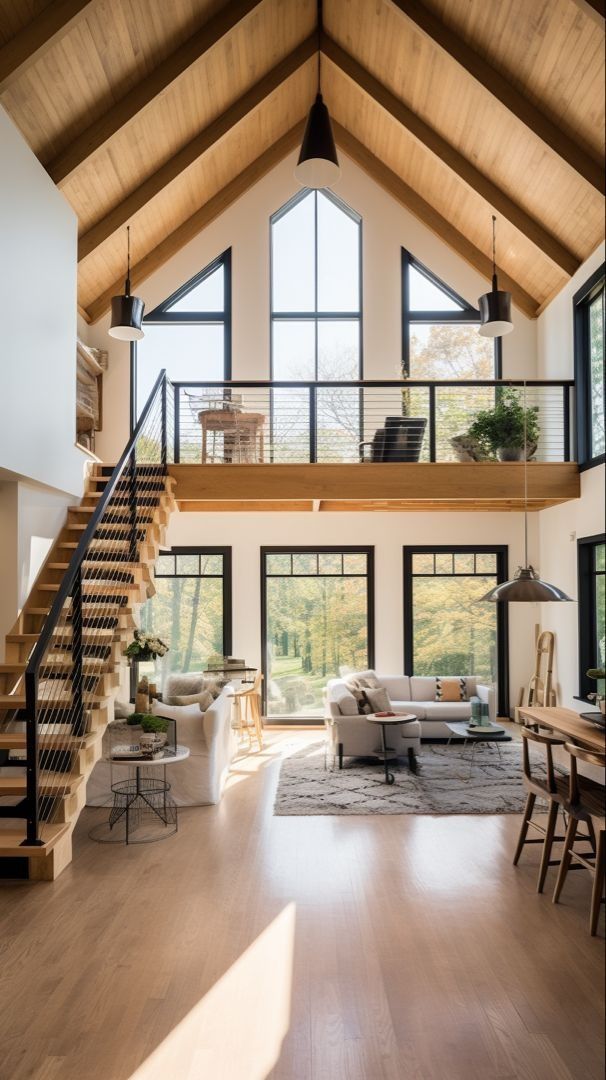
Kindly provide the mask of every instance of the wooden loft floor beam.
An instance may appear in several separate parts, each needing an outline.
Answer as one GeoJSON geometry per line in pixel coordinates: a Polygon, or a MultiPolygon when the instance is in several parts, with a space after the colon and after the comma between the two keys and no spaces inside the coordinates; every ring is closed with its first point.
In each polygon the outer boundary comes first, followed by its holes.
{"type": "MultiPolygon", "coordinates": [[[[250,187],[264,176],[294,148],[302,136],[304,124],[302,120],[292,128],[271,147],[258,157],[236,177],[142,259],[131,268],[131,283],[134,288],[153,273],[212,221],[222,213],[250,187]]],[[[120,293],[123,287],[123,276],[117,280],[86,308],[91,322],[95,322],[109,309],[112,296],[120,293]]]]}
{"type": "Polygon", "coordinates": [[[317,52],[317,38],[314,33],[295,49],[184,147],[126,197],[123,201],[92,227],[79,239],[78,256],[79,262],[89,255],[153,198],[222,138],[240,121],[256,108],[286,80],[317,52]]]}
{"type": "Polygon", "coordinates": [[[53,0],[37,16],[0,48],[0,93],[3,91],[47,50],[58,41],[85,12],[95,0],[53,0]]]}
{"type": "MultiPolygon", "coordinates": [[[[453,226],[416,192],[374,155],[348,131],[334,121],[333,126],[338,145],[372,178],[441,239],[448,244],[484,277],[490,280],[492,273],[492,264],[489,258],[453,226]]],[[[530,317],[536,317],[539,305],[537,300],[531,296],[499,266],[498,271],[501,286],[510,291],[515,304],[530,317]]]]}
{"type": "Polygon", "coordinates": [[[521,232],[545,255],[571,277],[580,265],[579,259],[555,237],[441,136],[410,109],[346,51],[327,35],[322,35],[322,52],[345,74],[421,143],[441,160],[506,219],[521,232]]]}
{"type": "Polygon", "coordinates": [[[595,23],[604,29],[604,20],[606,17],[606,0],[574,0],[574,2],[580,10],[584,12],[588,17],[592,18],[595,23]]]}
{"type": "Polygon", "coordinates": [[[603,166],[554,123],[488,61],[473,49],[421,3],[417,0],[391,0],[392,4],[463,68],[494,97],[581,176],[600,192],[604,193],[606,175],[603,166]]]}
{"type": "Polygon", "coordinates": [[[82,164],[190,67],[195,63],[255,8],[263,0],[234,0],[225,6],[186,42],[155,68],[149,76],[145,78],[111,108],[73,140],[68,147],[46,167],[51,177],[58,184],[65,180],[82,164]]]}

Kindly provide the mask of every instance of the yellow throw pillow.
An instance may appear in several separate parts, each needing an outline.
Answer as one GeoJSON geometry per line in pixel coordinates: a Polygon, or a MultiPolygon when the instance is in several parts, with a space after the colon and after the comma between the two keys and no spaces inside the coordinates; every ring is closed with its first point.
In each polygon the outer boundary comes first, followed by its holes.
{"type": "Polygon", "coordinates": [[[436,701],[457,702],[465,699],[462,692],[461,679],[457,678],[438,678],[436,681],[436,701]]]}

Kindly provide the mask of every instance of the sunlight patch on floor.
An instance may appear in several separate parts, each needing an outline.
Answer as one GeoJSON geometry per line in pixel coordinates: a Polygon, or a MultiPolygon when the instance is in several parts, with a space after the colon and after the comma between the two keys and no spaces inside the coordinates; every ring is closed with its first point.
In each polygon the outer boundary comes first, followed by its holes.
{"type": "Polygon", "coordinates": [[[170,1076],[182,1080],[265,1080],[278,1061],[283,1041],[290,1025],[295,923],[295,904],[290,902],[131,1076],[130,1080],[166,1080],[170,1076]]]}

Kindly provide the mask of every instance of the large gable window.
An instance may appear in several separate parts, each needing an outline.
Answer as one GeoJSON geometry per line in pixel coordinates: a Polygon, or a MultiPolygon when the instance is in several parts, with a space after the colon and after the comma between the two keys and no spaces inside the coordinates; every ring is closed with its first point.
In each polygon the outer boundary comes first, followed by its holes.
{"type": "Polygon", "coordinates": [[[137,344],[135,372],[137,416],[142,411],[160,371],[165,368],[171,381],[187,382],[224,380],[231,378],[231,252],[229,249],[182,286],[144,318],[145,337],[137,344]]]}
{"type": "Polygon", "coordinates": [[[581,466],[590,467],[604,461],[606,452],[605,429],[604,341],[605,335],[605,268],[603,264],[574,296],[575,368],[577,419],[578,461],[581,466]]]}
{"type": "Polygon", "coordinates": [[[416,380],[479,380],[501,378],[500,340],[481,337],[478,332],[480,317],[479,311],[441,280],[407,251],[402,249],[402,309],[403,317],[402,372],[404,377],[416,380]]]}

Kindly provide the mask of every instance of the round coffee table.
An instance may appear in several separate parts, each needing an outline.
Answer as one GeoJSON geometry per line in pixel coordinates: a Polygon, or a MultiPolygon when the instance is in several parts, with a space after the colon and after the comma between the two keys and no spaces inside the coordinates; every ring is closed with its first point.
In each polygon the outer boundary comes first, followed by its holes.
{"type": "MultiPolygon", "coordinates": [[[[390,785],[394,783],[395,778],[388,768],[389,755],[397,755],[397,751],[393,748],[387,746],[387,741],[386,728],[413,722],[417,720],[416,714],[389,714],[385,715],[375,714],[370,714],[365,717],[369,723],[380,725],[382,736],[382,750],[376,752],[378,756],[383,758],[385,773],[385,782],[390,785]]],[[[409,748],[408,753],[409,765],[412,772],[416,772],[416,758],[413,750],[409,748]]]]}

